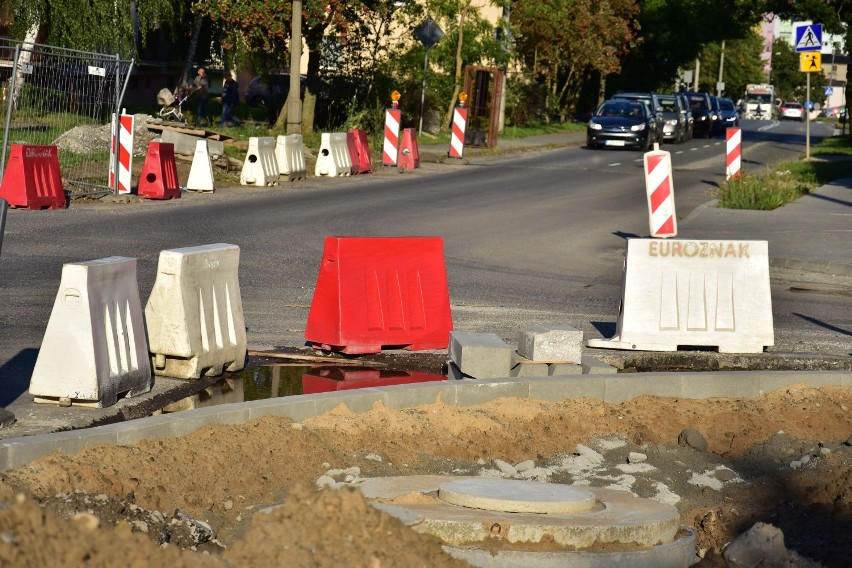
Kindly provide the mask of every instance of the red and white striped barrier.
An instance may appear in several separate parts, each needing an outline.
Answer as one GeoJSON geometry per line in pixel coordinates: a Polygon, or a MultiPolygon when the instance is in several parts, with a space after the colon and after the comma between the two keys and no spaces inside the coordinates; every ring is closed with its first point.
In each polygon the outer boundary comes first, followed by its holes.
{"type": "Polygon", "coordinates": [[[644,168],[649,211],[650,233],[652,237],[674,237],[677,233],[670,152],[654,150],[644,154],[644,168]]]}
{"type": "MultiPolygon", "coordinates": [[[[134,115],[121,114],[119,118],[119,125],[120,123],[118,142],[119,147],[118,158],[118,194],[126,194],[131,192],[133,147],[134,115]]],[[[116,142],[115,130],[114,126],[115,114],[113,120],[112,137],[109,164],[109,187],[115,188],[115,164],[116,142]]]]}
{"type": "Polygon", "coordinates": [[[454,113],[451,136],[450,147],[448,155],[451,158],[462,158],[464,144],[466,125],[468,113],[468,109],[464,107],[456,107],[454,113]]]}
{"type": "Polygon", "coordinates": [[[398,158],[399,137],[399,133],[401,118],[401,111],[397,108],[386,108],[383,150],[382,162],[383,166],[396,166],[398,158]]]}
{"type": "Polygon", "coordinates": [[[741,152],[742,140],[740,128],[726,128],[726,180],[735,179],[739,177],[741,168],[741,152]]]}

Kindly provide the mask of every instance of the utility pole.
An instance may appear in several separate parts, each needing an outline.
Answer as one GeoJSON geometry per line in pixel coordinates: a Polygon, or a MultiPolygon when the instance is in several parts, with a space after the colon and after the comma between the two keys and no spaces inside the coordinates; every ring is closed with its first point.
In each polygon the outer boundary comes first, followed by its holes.
{"type": "Polygon", "coordinates": [[[302,0],[293,0],[292,4],[290,50],[290,73],[289,90],[287,104],[287,134],[301,134],[301,91],[300,68],[302,45],[301,25],[302,21],[302,0]]]}
{"type": "Polygon", "coordinates": [[[698,91],[699,82],[700,66],[700,61],[699,57],[696,57],[695,64],[695,75],[693,81],[693,91],[696,92],[698,91]]]}
{"type": "Polygon", "coordinates": [[[723,77],[724,57],[725,53],[725,40],[722,40],[721,45],[719,68],[717,84],[717,97],[721,97],[723,93],[724,88],[723,77]]]}

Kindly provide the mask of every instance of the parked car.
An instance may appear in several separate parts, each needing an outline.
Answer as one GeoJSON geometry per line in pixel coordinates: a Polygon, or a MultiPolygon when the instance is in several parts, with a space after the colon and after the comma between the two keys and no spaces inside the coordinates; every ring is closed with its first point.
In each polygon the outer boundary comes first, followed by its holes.
{"type": "Polygon", "coordinates": [[[694,121],[693,126],[695,134],[709,139],[712,134],[712,108],[709,94],[705,92],[684,92],[685,96],[687,97],[694,121]]]}
{"type": "Polygon", "coordinates": [[[804,107],[801,103],[788,101],[781,104],[780,109],[780,120],[788,119],[792,120],[805,121],[806,117],[804,107]]]}
{"type": "Polygon", "coordinates": [[[683,143],[687,138],[689,124],[686,111],[684,113],[683,103],[677,96],[673,95],[659,95],[658,99],[661,106],[664,123],[663,132],[664,139],[673,141],[676,143],[683,143]]]}
{"type": "Polygon", "coordinates": [[[655,114],[656,129],[654,133],[654,138],[651,142],[663,143],[664,139],[663,125],[665,121],[662,114],[662,110],[659,99],[659,95],[655,93],[631,92],[618,92],[611,98],[615,99],[638,100],[647,104],[653,114],[655,114]]]}
{"type": "Polygon", "coordinates": [[[632,147],[647,151],[655,138],[657,123],[655,115],[644,102],[636,100],[612,99],[601,104],[587,125],[587,146],[592,149],[601,147],[632,147]]]}
{"type": "Polygon", "coordinates": [[[724,128],[733,127],[739,127],[739,114],[733,101],[728,98],[719,98],[720,111],[724,128]]]}

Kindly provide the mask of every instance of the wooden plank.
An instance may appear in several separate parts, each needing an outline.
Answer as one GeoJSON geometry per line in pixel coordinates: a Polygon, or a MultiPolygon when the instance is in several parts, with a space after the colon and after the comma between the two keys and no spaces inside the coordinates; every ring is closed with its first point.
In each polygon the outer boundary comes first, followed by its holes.
{"type": "MultiPolygon", "coordinates": [[[[251,351],[246,351],[249,356],[267,357],[270,358],[295,360],[297,361],[320,362],[333,365],[339,362],[345,364],[353,362],[348,359],[325,357],[286,353],[273,352],[251,351]]],[[[358,361],[356,364],[366,366],[387,366],[383,363],[372,361],[358,361]]]]}

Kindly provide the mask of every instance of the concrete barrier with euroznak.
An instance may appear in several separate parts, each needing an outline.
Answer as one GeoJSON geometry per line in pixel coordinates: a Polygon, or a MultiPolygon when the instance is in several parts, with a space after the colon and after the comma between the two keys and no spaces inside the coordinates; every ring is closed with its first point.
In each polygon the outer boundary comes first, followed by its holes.
{"type": "Polygon", "coordinates": [[[351,175],[352,164],[347,143],[347,133],[322,133],[321,140],[321,144],[315,167],[315,176],[319,177],[325,175],[332,177],[347,176],[351,175]]]}
{"type": "Polygon", "coordinates": [[[680,346],[699,346],[716,347],[722,353],[757,353],[774,344],[774,333],[770,289],[767,241],[628,239],[623,281],[623,295],[615,336],[609,340],[593,339],[586,342],[589,347],[654,351],[675,351],[680,346]]]}
{"type": "Polygon", "coordinates": [[[278,185],[279,169],[275,153],[276,141],[275,137],[250,137],[246,156],[240,178],[240,185],[250,185],[262,187],[278,185]]]}
{"type": "Polygon", "coordinates": [[[303,138],[301,134],[293,134],[289,135],[279,135],[276,140],[275,154],[278,167],[279,174],[287,177],[289,181],[293,181],[306,178],[306,165],[304,153],[303,138]]]}
{"type": "Polygon", "coordinates": [[[245,363],[247,345],[246,334],[238,276],[239,260],[239,246],[221,243],[161,251],[155,283],[145,309],[145,316],[153,370],[156,375],[196,380],[202,375],[219,376],[224,370],[235,371],[242,369],[245,363]]]}
{"type": "Polygon", "coordinates": [[[305,339],[317,348],[348,353],[379,353],[384,345],[413,350],[442,349],[447,347],[452,324],[442,239],[437,237],[329,237],[325,241],[319,273],[305,331],[305,339]]]}
{"type": "Polygon", "coordinates": [[[37,402],[55,403],[64,406],[72,405],[106,407],[115,404],[119,395],[133,396],[150,391],[153,385],[136,273],[136,259],[124,257],[111,257],[102,259],[64,265],[59,288],[31,379],[29,391],[37,402]]]}
{"type": "Polygon", "coordinates": [[[57,146],[40,146],[12,144],[8,162],[0,186],[0,197],[6,200],[11,207],[24,207],[34,210],[47,208],[52,209],[65,207],[66,201],[60,170],[57,146]]]}

